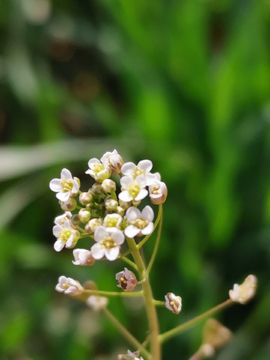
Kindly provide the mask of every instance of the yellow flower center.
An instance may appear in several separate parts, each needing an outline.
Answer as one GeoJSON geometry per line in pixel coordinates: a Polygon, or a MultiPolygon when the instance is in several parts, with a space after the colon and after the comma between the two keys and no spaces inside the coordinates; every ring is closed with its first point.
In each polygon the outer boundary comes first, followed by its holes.
{"type": "Polygon", "coordinates": [[[116,227],[118,219],[113,217],[109,217],[107,220],[107,227],[116,227]]]}
{"type": "Polygon", "coordinates": [[[63,192],[68,192],[72,190],[73,188],[73,180],[62,180],[61,183],[63,192]]]}
{"type": "Polygon", "coordinates": [[[93,170],[97,176],[97,172],[98,173],[104,170],[104,166],[101,164],[94,164],[93,166],[93,170]]]}
{"type": "Polygon", "coordinates": [[[63,242],[67,242],[67,241],[71,235],[72,233],[72,231],[67,229],[65,229],[61,231],[60,234],[59,239],[63,242]]]}
{"type": "Polygon", "coordinates": [[[138,184],[136,182],[135,184],[133,183],[128,186],[128,191],[130,195],[134,198],[136,198],[140,191],[140,188],[138,184]]]}
{"type": "Polygon", "coordinates": [[[141,170],[136,166],[134,171],[133,172],[133,177],[135,178],[140,175],[144,175],[145,174],[143,170],[141,170]]]}
{"type": "Polygon", "coordinates": [[[158,194],[159,188],[159,186],[154,186],[152,192],[152,194],[158,194]]]}
{"type": "Polygon", "coordinates": [[[148,220],[139,219],[137,219],[133,221],[132,220],[131,224],[140,229],[144,229],[149,223],[148,220]]]}
{"type": "Polygon", "coordinates": [[[115,247],[117,246],[116,242],[113,241],[112,238],[108,237],[109,238],[104,237],[104,239],[101,243],[102,247],[106,249],[110,249],[115,247]]]}

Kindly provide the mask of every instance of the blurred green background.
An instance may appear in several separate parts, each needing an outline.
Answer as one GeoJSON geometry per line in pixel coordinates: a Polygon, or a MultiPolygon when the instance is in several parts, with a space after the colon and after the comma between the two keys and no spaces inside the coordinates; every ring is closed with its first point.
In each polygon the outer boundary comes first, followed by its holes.
{"type": "MultiPolygon", "coordinates": [[[[64,274],[80,281],[95,280],[102,290],[116,290],[114,274],[123,269],[124,262],[97,263],[91,269],[71,265],[72,251],[65,249],[59,254],[54,251],[52,229],[54,217],[63,213],[48,186],[50,179],[58,177],[62,168],[66,167],[82,180],[82,189],[88,189],[90,180],[84,173],[89,159],[116,148],[126,161],[153,160],[155,172],[160,172],[169,189],[168,199],[164,206],[164,224],[161,244],[151,277],[155,298],[162,300],[169,290],[183,297],[183,310],[178,317],[165,309],[158,309],[162,333],[225,300],[234,283],[241,283],[248,274],[255,274],[260,281],[256,298],[246,306],[235,305],[216,317],[235,333],[233,340],[215,356],[219,360],[262,360],[270,358],[270,264],[270,97],[270,1],[248,0],[79,0],[1,0],[0,5],[0,177],[1,183],[0,206],[1,249],[0,254],[0,360],[85,360],[112,360],[130,347],[107,320],[80,303],[54,291],[58,277],[64,274]]],[[[108,308],[142,341],[148,336],[142,303],[111,299],[108,308]]],[[[188,359],[201,344],[202,323],[165,344],[163,349],[164,359],[188,359]]],[[[145,258],[149,259],[153,245],[151,239],[145,248],[145,258]]],[[[85,239],[80,245],[90,247],[85,239]]]]}

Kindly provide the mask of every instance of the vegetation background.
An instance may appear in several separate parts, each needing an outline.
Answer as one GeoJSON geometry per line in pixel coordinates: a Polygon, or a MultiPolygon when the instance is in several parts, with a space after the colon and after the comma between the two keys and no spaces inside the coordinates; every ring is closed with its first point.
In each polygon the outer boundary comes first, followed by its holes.
{"type": "MultiPolygon", "coordinates": [[[[233,340],[215,356],[219,360],[264,360],[270,358],[270,285],[269,280],[270,238],[270,45],[270,2],[253,0],[79,0],[10,0],[0,2],[0,151],[1,211],[0,292],[1,302],[0,325],[0,360],[85,360],[112,360],[129,347],[107,320],[74,300],[55,292],[54,288],[60,275],[64,274],[83,282],[89,279],[96,281],[101,289],[115,290],[114,274],[124,268],[122,262],[96,264],[91,269],[72,266],[72,251],[65,249],[59,254],[54,251],[52,229],[54,217],[62,213],[48,185],[51,178],[58,177],[62,168],[66,167],[82,180],[83,188],[88,189],[90,180],[84,173],[89,159],[116,148],[126,161],[153,160],[155,172],[160,172],[169,189],[168,199],[164,206],[164,224],[160,248],[151,278],[155,297],[161,300],[169,290],[183,297],[183,311],[178,317],[164,309],[158,309],[161,331],[165,331],[195,316],[227,299],[232,284],[242,282],[248,274],[255,274],[259,280],[258,295],[248,306],[237,305],[218,315],[218,319],[235,333],[233,340]]],[[[142,342],[147,334],[142,303],[112,299],[108,307],[142,342]]],[[[187,359],[197,350],[201,342],[203,323],[176,337],[163,347],[164,359],[187,359]]],[[[154,240],[145,247],[145,258],[149,259],[154,240]]]]}

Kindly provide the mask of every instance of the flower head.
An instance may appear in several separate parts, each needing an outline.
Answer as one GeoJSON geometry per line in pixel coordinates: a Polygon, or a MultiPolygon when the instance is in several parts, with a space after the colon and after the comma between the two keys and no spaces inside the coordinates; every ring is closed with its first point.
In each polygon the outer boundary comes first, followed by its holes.
{"type": "Polygon", "coordinates": [[[85,172],[87,174],[91,175],[96,181],[97,182],[101,183],[104,180],[109,178],[111,174],[111,170],[103,164],[97,158],[93,158],[89,160],[88,165],[90,169],[85,172]]]}
{"type": "Polygon", "coordinates": [[[142,175],[138,175],[135,180],[133,177],[129,176],[123,176],[120,181],[120,183],[122,187],[122,191],[119,195],[119,199],[123,201],[124,202],[129,202],[135,200],[135,201],[139,201],[143,199],[148,195],[148,191],[145,189],[146,185],[146,180],[144,176],[142,175]]]}
{"type": "Polygon", "coordinates": [[[182,304],[182,298],[172,293],[167,293],[167,295],[165,297],[165,302],[166,300],[165,306],[175,314],[179,314],[180,310],[181,312],[182,304]]]}
{"type": "Polygon", "coordinates": [[[95,259],[101,259],[105,255],[109,261],[114,261],[118,257],[120,250],[120,245],[124,244],[125,238],[123,232],[115,228],[106,228],[103,226],[99,226],[95,231],[94,238],[97,243],[93,245],[91,249],[92,255],[95,259]]]}
{"type": "Polygon", "coordinates": [[[95,263],[95,259],[92,256],[91,251],[84,249],[74,249],[73,251],[74,261],[71,262],[75,265],[84,266],[90,266],[94,264],[95,263]]]}
{"type": "Polygon", "coordinates": [[[126,212],[127,220],[130,225],[126,227],[125,231],[124,229],[125,234],[128,238],[132,238],[135,236],[149,235],[150,234],[154,231],[154,225],[152,221],[153,221],[154,217],[154,212],[151,207],[147,205],[142,211],[142,212],[138,209],[134,207],[130,207],[126,212]]]}
{"type": "Polygon", "coordinates": [[[249,302],[254,296],[256,292],[257,284],[257,278],[253,275],[249,275],[244,281],[241,285],[235,284],[234,285],[233,290],[229,290],[229,295],[231,299],[232,300],[241,304],[245,304],[249,302]]]}
{"type": "Polygon", "coordinates": [[[101,161],[104,165],[106,167],[110,169],[113,174],[117,175],[121,173],[121,169],[124,162],[122,158],[115,149],[113,152],[107,152],[102,156],[101,161]]]}
{"type": "Polygon", "coordinates": [[[135,288],[137,284],[137,280],[135,274],[126,268],[124,268],[124,271],[118,272],[115,277],[118,281],[118,285],[117,286],[121,288],[125,291],[131,291],[135,288]]]}
{"type": "Polygon", "coordinates": [[[55,289],[59,292],[63,292],[66,294],[74,295],[78,295],[82,293],[84,289],[83,288],[79,282],[71,278],[63,276],[60,276],[58,280],[58,284],[57,284],[55,289]]]}
{"type": "Polygon", "coordinates": [[[155,181],[155,176],[151,172],[151,170],[153,166],[152,162],[149,160],[143,160],[139,162],[137,166],[134,163],[130,162],[125,163],[122,167],[122,174],[124,175],[133,177],[133,179],[136,179],[140,175],[145,177],[146,183],[147,186],[151,184],[155,181]]]}
{"type": "Polygon", "coordinates": [[[98,311],[107,306],[108,302],[108,298],[99,296],[96,296],[92,295],[87,299],[86,304],[92,308],[93,310],[98,311]]]}
{"type": "Polygon", "coordinates": [[[71,248],[73,248],[76,244],[80,237],[80,233],[76,230],[72,228],[70,220],[65,220],[63,224],[61,222],[60,217],[55,218],[55,222],[57,218],[57,223],[53,228],[53,233],[54,235],[57,239],[55,243],[54,244],[54,248],[57,252],[61,251],[64,247],[71,248]]]}
{"type": "Polygon", "coordinates": [[[105,216],[103,224],[105,227],[114,228],[114,227],[120,229],[120,226],[123,220],[122,216],[118,214],[114,213],[113,214],[109,214],[105,216]]]}
{"type": "Polygon", "coordinates": [[[158,205],[164,203],[166,200],[168,192],[166,184],[163,182],[161,182],[161,177],[159,173],[156,173],[155,175],[154,173],[155,179],[151,185],[149,187],[149,193],[150,199],[153,204],[158,205]]]}
{"type": "Polygon", "coordinates": [[[79,189],[79,183],[77,179],[73,178],[71,173],[68,169],[64,168],[61,172],[61,178],[59,179],[55,178],[50,181],[49,186],[51,190],[57,193],[56,196],[60,201],[64,202],[68,200],[71,195],[74,195],[78,193],[79,189]]]}

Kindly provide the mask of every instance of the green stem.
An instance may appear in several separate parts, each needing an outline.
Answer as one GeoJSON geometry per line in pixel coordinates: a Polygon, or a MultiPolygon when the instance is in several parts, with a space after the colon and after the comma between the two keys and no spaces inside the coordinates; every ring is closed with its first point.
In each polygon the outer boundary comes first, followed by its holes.
{"type": "Polygon", "coordinates": [[[229,299],[224,302],[213,308],[198,316],[175,328],[160,335],[159,334],[159,339],[161,343],[180,333],[185,330],[189,327],[201,320],[221,310],[222,310],[228,306],[233,304],[233,300],[229,299]]]}
{"type": "Polygon", "coordinates": [[[90,290],[84,289],[84,293],[86,293],[90,295],[110,296],[130,297],[134,297],[143,296],[143,291],[133,292],[114,292],[106,291],[94,290],[90,290]]]}
{"type": "Polygon", "coordinates": [[[153,299],[153,304],[156,306],[165,306],[165,302],[164,301],[160,301],[156,300],[153,299]]]}
{"type": "Polygon", "coordinates": [[[121,256],[118,257],[127,263],[131,266],[137,271],[138,271],[138,268],[136,264],[132,261],[124,256],[119,255],[121,256]]]}
{"type": "MultiPolygon", "coordinates": [[[[159,210],[157,218],[154,225],[154,228],[155,230],[161,218],[162,212],[162,205],[160,205],[159,208],[159,210]]],[[[137,246],[139,250],[142,247],[152,234],[151,234],[149,235],[147,235],[137,246]]]]}
{"type": "Polygon", "coordinates": [[[127,238],[127,242],[130,248],[133,257],[136,264],[138,268],[138,272],[141,280],[145,280],[142,283],[142,287],[144,295],[145,301],[146,310],[150,328],[151,353],[152,359],[155,360],[161,360],[161,352],[159,339],[158,335],[159,329],[157,315],[155,306],[152,301],[153,299],[152,292],[148,277],[146,272],[145,267],[138,248],[134,239],[127,238]]]}
{"type": "Polygon", "coordinates": [[[150,356],[149,352],[145,349],[142,346],[134,336],[119,322],[109,310],[106,307],[101,310],[105,313],[105,314],[116,327],[123,336],[128,340],[131,345],[133,345],[136,350],[138,350],[139,348],[140,353],[149,358],[150,356]]]}
{"type": "Polygon", "coordinates": [[[149,275],[150,272],[156,256],[160,240],[161,235],[162,223],[162,204],[160,204],[159,207],[159,225],[158,232],[156,240],[154,249],[147,269],[147,274],[149,275]]]}

